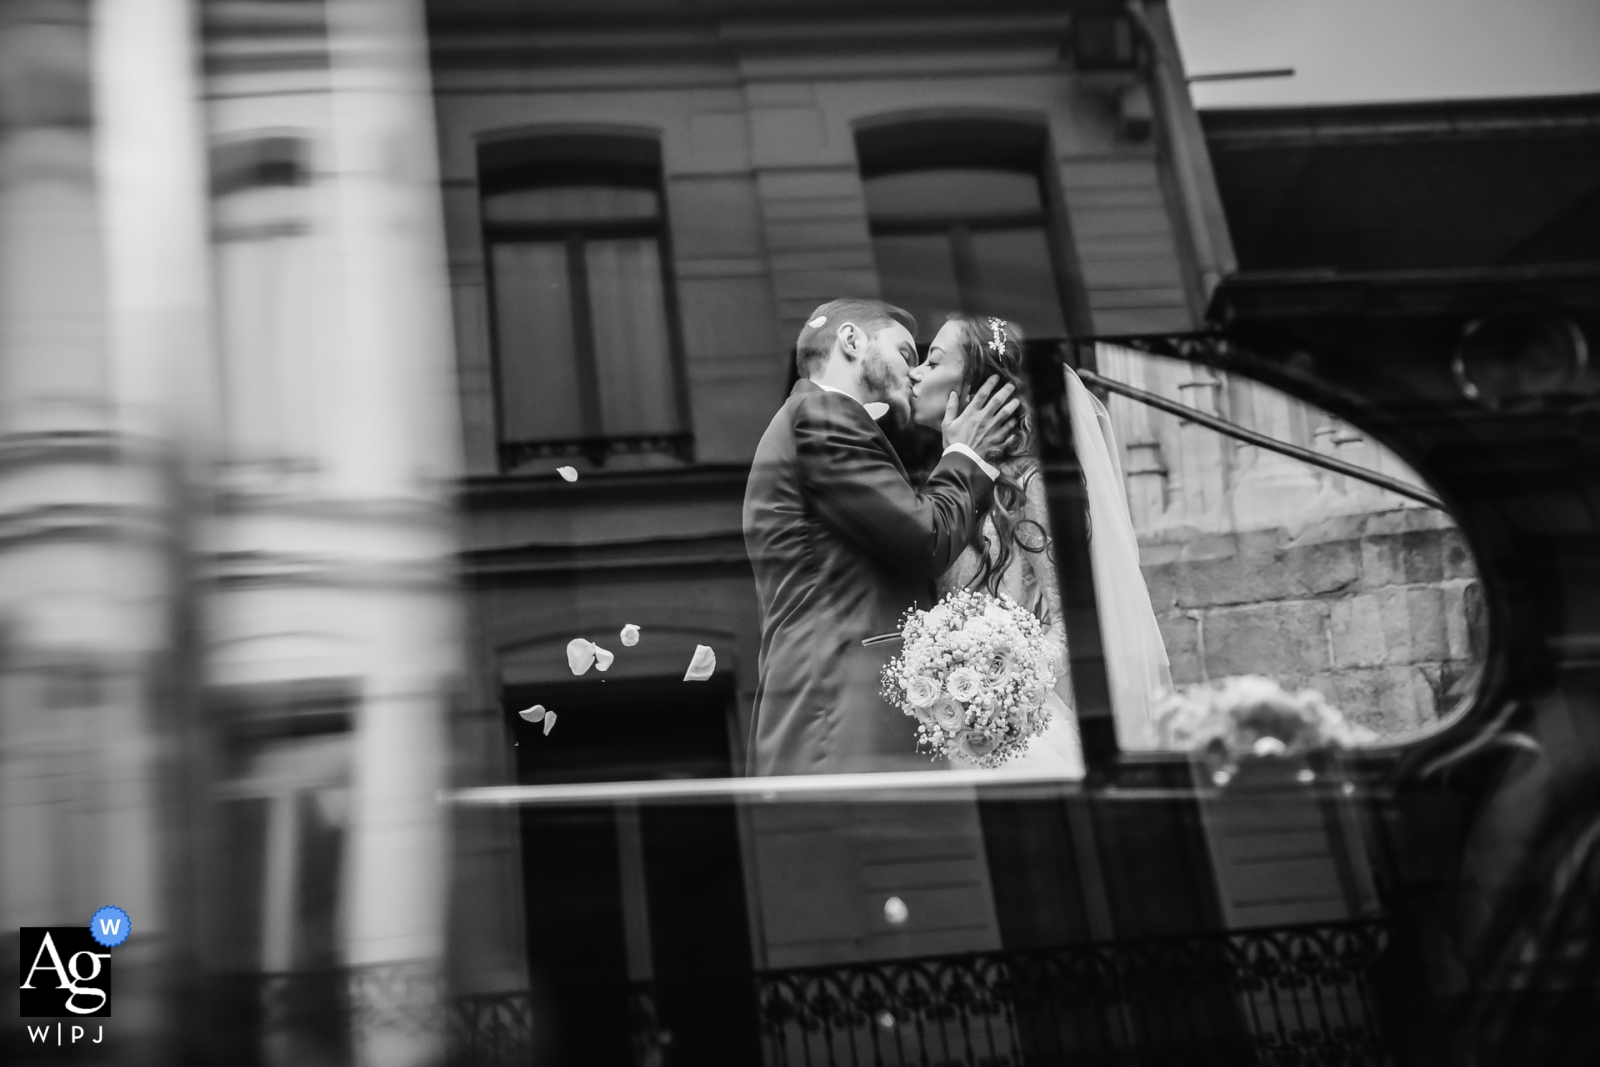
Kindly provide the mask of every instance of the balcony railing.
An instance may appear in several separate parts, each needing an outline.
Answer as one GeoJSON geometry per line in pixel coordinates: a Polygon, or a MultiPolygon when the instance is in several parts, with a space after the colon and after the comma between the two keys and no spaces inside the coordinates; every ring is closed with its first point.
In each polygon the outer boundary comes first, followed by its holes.
{"type": "MultiPolygon", "coordinates": [[[[1389,946],[1388,928],[1379,921],[1263,929],[1037,950],[928,957],[761,972],[755,979],[765,1067],[1206,1067],[1351,1067],[1389,1064],[1371,989],[1371,973],[1389,946]]],[[[384,966],[277,975],[241,976],[209,984],[210,1057],[220,1063],[343,1062],[351,1055],[351,1032],[376,1025],[439,1043],[455,1067],[509,1067],[533,1061],[539,1036],[534,1004],[528,991],[462,996],[444,1003],[437,973],[430,968],[384,966]]],[[[634,1065],[654,1067],[675,1062],[670,1019],[660,1018],[650,983],[634,983],[628,994],[634,1065]]]]}
{"type": "Polygon", "coordinates": [[[1230,932],[1198,937],[1079,946],[1037,951],[984,953],[766,972],[757,978],[760,1019],[768,1067],[891,1065],[1018,1067],[1062,1064],[1195,1067],[1204,1064],[1339,1067],[1389,1063],[1377,1026],[1368,975],[1388,944],[1386,927],[1372,922],[1230,932]]]}

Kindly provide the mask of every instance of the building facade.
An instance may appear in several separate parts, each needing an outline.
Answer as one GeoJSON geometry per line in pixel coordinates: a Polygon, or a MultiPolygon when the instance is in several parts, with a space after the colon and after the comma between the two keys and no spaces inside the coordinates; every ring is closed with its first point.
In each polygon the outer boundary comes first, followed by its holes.
{"type": "MultiPolygon", "coordinates": [[[[1150,771],[1137,810],[1077,791],[1064,803],[959,793],[858,803],[474,807],[443,802],[451,788],[739,778],[756,680],[759,619],[739,518],[753,447],[793,381],[792,340],[814,306],[839,295],[878,296],[913,310],[926,343],[946,311],[1002,314],[1063,359],[1235,424],[1417,484],[1410,467],[1341,420],[1236,374],[1151,354],[1152,340],[1206,331],[1218,283],[1238,273],[1239,212],[1218,183],[1162,0],[1139,3],[617,3],[337,0],[60,0],[9,6],[0,17],[0,534],[0,938],[23,926],[77,923],[108,900],[132,912],[141,935],[119,959],[118,1055],[130,1061],[427,1063],[496,1032],[516,1054],[546,1062],[730,1062],[812,1040],[767,1009],[804,969],[1361,920],[1379,907],[1373,855],[1349,805],[1246,789],[1200,801],[1181,759],[1150,771]],[[610,670],[575,676],[566,649],[579,636],[617,653],[610,670]],[[682,680],[698,645],[717,653],[709,681],[682,680]],[[197,1002],[213,1022],[187,1030],[178,1006],[197,1002]],[[516,714],[536,703],[558,713],[551,729],[516,714]]],[[[1421,736],[1469,701],[1484,643],[1477,569],[1449,515],[1115,396],[1108,398],[1147,578],[1178,683],[1252,671],[1318,687],[1389,739],[1421,736]]]]}

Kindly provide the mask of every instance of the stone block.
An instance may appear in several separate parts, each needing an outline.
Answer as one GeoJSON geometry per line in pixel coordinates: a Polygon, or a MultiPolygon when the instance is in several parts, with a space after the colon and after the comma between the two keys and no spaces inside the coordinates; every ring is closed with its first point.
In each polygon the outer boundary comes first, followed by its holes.
{"type": "Polygon", "coordinates": [[[1172,678],[1174,685],[1185,685],[1201,682],[1205,678],[1201,656],[1200,637],[1200,628],[1196,619],[1180,613],[1169,613],[1157,616],[1162,638],[1169,658],[1172,678]]]}
{"type": "Polygon", "coordinates": [[[1481,663],[1468,661],[1452,661],[1440,665],[1439,689],[1436,704],[1436,715],[1442,720],[1461,706],[1475,694],[1481,679],[1481,663]]]}
{"type": "Polygon", "coordinates": [[[1365,532],[1366,536],[1381,536],[1428,530],[1441,530],[1455,527],[1455,522],[1448,514],[1433,508],[1406,506],[1370,515],[1366,521],[1365,532]]]}
{"type": "Polygon", "coordinates": [[[1328,670],[1327,605],[1317,601],[1302,600],[1213,609],[1202,616],[1206,674],[1212,678],[1243,674],[1259,674],[1274,678],[1303,677],[1328,670]]]}
{"type": "Polygon", "coordinates": [[[1415,732],[1438,720],[1439,669],[1413,665],[1371,668],[1357,668],[1315,676],[1309,680],[1309,687],[1319,690],[1328,702],[1341,710],[1347,718],[1387,738],[1415,732]]]}
{"type": "Polygon", "coordinates": [[[1449,631],[1444,590],[1437,586],[1410,586],[1378,590],[1372,595],[1378,603],[1387,662],[1394,664],[1441,661],[1450,658],[1449,631]]]}
{"type": "Polygon", "coordinates": [[[1178,573],[1181,565],[1174,563],[1152,565],[1146,564],[1141,568],[1153,610],[1159,615],[1173,610],[1177,604],[1178,573]]]}
{"type": "Polygon", "coordinates": [[[1360,573],[1360,557],[1356,541],[1322,543],[1282,549],[1263,543],[1241,543],[1247,549],[1229,557],[1192,561],[1186,558],[1178,575],[1178,606],[1203,607],[1278,601],[1330,594],[1355,585],[1360,573]]]}
{"type": "Polygon", "coordinates": [[[1354,586],[1360,576],[1360,554],[1356,541],[1329,541],[1290,548],[1283,551],[1283,566],[1293,578],[1297,591],[1304,595],[1334,593],[1354,586]]]}
{"type": "Polygon", "coordinates": [[[1469,587],[1475,588],[1475,583],[1461,582],[1448,582],[1440,585],[1444,601],[1444,616],[1446,628],[1446,641],[1448,656],[1458,659],[1470,659],[1474,655],[1468,605],[1469,587]]]}
{"type": "Polygon", "coordinates": [[[1443,567],[1443,576],[1446,580],[1455,579],[1477,579],[1478,571],[1475,561],[1463,535],[1458,529],[1449,529],[1441,532],[1441,556],[1443,567]]]}
{"type": "Polygon", "coordinates": [[[1438,582],[1444,579],[1444,564],[1441,543],[1442,532],[1435,529],[1363,537],[1361,544],[1361,584],[1368,589],[1393,585],[1438,582]]]}
{"type": "Polygon", "coordinates": [[[1359,540],[1366,520],[1365,515],[1339,515],[1317,521],[1309,525],[1296,537],[1289,542],[1290,545],[1299,546],[1331,542],[1359,540]]]}
{"type": "Polygon", "coordinates": [[[1329,628],[1332,664],[1336,668],[1381,666],[1385,662],[1387,651],[1382,619],[1382,605],[1379,597],[1372,594],[1362,594],[1331,601],[1330,606],[1329,628]]]}
{"type": "Polygon", "coordinates": [[[1154,535],[1140,534],[1138,539],[1141,565],[1148,566],[1175,562],[1180,559],[1188,539],[1187,537],[1171,539],[1154,535]]]}
{"type": "Polygon", "coordinates": [[[1236,534],[1205,534],[1197,532],[1191,535],[1182,548],[1181,559],[1186,562],[1194,562],[1233,558],[1239,554],[1239,540],[1236,534]]]}

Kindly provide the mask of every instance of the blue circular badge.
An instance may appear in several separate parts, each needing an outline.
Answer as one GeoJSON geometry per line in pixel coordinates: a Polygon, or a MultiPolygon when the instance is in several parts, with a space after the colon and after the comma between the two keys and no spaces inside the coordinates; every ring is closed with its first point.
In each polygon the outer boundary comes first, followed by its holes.
{"type": "Polygon", "coordinates": [[[112,948],[122,944],[128,937],[131,932],[131,920],[125,911],[115,906],[106,906],[96,911],[90,921],[90,931],[94,940],[103,947],[112,948]]]}

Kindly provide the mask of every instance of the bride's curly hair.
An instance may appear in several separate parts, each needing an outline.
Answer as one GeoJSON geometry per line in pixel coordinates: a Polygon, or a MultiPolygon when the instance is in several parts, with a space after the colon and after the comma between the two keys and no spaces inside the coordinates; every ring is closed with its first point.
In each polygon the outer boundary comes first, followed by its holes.
{"type": "Polygon", "coordinates": [[[996,389],[1009,382],[1020,402],[1015,428],[998,450],[984,458],[1001,470],[995,484],[990,514],[997,537],[996,551],[991,554],[986,544],[981,523],[974,532],[972,544],[980,558],[980,568],[968,587],[999,595],[1001,582],[1017,550],[1038,555],[1048,548],[1048,533],[1040,522],[1022,517],[1027,483],[1037,475],[1038,465],[1033,449],[1034,415],[1022,349],[1023,337],[1015,325],[1004,320],[953,313],[946,320],[959,325],[959,343],[964,362],[958,403],[962,408],[991,375],[999,379],[996,389]]]}

